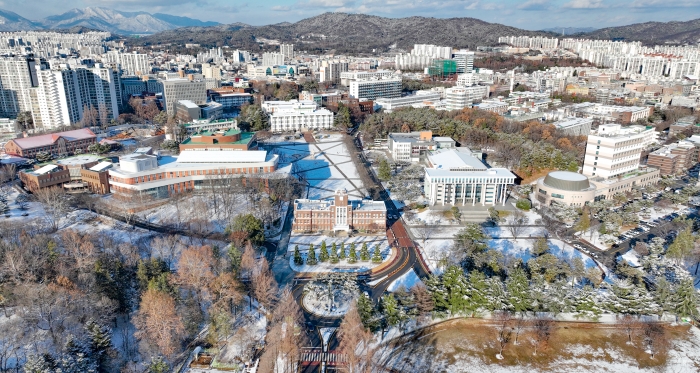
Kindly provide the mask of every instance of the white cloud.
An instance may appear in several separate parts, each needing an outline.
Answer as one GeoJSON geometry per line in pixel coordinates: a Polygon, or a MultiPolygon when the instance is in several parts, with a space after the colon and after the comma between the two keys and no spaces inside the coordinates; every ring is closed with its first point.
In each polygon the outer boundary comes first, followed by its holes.
{"type": "Polygon", "coordinates": [[[636,8],[673,8],[696,7],[700,7],[700,1],[696,0],[678,0],[674,1],[660,0],[634,0],[629,6],[636,8]]]}
{"type": "Polygon", "coordinates": [[[277,5],[270,8],[273,11],[289,11],[290,9],[290,7],[289,6],[285,6],[277,5]]]}
{"type": "Polygon", "coordinates": [[[534,10],[532,11],[543,10],[548,9],[550,6],[549,0],[528,0],[517,7],[517,9],[524,10],[534,10]]]}
{"type": "Polygon", "coordinates": [[[602,0],[572,0],[564,5],[565,8],[580,9],[595,9],[602,8],[606,7],[602,0]]]}

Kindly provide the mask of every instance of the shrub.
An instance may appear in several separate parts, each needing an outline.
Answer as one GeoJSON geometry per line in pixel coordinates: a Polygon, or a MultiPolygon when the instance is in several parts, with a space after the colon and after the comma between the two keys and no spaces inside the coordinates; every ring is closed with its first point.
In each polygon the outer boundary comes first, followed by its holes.
{"type": "Polygon", "coordinates": [[[531,201],[527,199],[519,199],[516,204],[516,207],[519,209],[524,210],[526,211],[531,209],[532,205],[531,206],[531,201]]]}

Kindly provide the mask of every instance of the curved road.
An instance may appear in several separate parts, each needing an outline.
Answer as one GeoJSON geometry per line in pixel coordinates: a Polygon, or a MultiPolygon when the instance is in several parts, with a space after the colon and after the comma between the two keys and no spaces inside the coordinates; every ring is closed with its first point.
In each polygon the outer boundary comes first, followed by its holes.
{"type": "MultiPolygon", "coordinates": [[[[379,192],[380,197],[385,203],[387,210],[387,240],[396,251],[396,255],[390,264],[378,270],[358,274],[360,290],[366,292],[377,303],[385,293],[387,288],[397,279],[409,271],[413,269],[420,278],[426,278],[430,273],[429,269],[422,256],[419,249],[409,235],[400,218],[400,213],[381,184],[376,178],[362,155],[360,144],[355,140],[357,149],[349,149],[355,158],[361,161],[364,167],[358,167],[358,172],[366,172],[379,192]],[[374,282],[372,286],[368,284],[374,282]]],[[[307,274],[301,273],[294,276],[292,292],[304,313],[306,324],[310,331],[310,342],[313,347],[322,348],[322,342],[318,328],[338,327],[342,321],[342,317],[331,317],[315,315],[303,307],[302,301],[304,285],[313,279],[313,274],[307,274]]],[[[303,367],[302,372],[317,372],[320,365],[309,365],[303,367]]],[[[330,342],[329,350],[333,350],[337,345],[337,340],[333,337],[330,342]]]]}

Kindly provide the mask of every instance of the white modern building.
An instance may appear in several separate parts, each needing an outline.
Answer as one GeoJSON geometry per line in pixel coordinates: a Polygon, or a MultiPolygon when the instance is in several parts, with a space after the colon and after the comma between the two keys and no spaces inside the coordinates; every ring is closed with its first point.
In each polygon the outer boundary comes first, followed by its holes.
{"type": "Polygon", "coordinates": [[[638,169],[641,153],[650,145],[656,142],[657,134],[654,128],[637,125],[623,127],[619,124],[605,124],[599,126],[598,130],[591,133],[588,137],[583,169],[584,175],[606,179],[624,175],[638,169]]]}
{"type": "Polygon", "coordinates": [[[319,108],[315,102],[311,101],[303,101],[291,100],[289,101],[269,101],[262,104],[262,108],[269,116],[271,131],[275,133],[291,131],[299,131],[305,129],[309,130],[322,129],[332,129],[334,117],[332,112],[324,108],[319,108]]]}
{"type": "Polygon", "coordinates": [[[271,52],[267,52],[262,54],[262,66],[266,67],[284,65],[284,58],[285,58],[284,54],[280,53],[271,52]]]}
{"type": "Polygon", "coordinates": [[[395,75],[393,71],[387,70],[378,70],[376,71],[348,71],[340,73],[340,83],[345,86],[349,86],[350,82],[358,80],[375,79],[389,78],[395,75]]]}
{"type": "Polygon", "coordinates": [[[292,44],[280,44],[280,52],[284,57],[287,60],[291,60],[294,56],[294,45],[292,44]]]}
{"type": "Polygon", "coordinates": [[[401,97],[402,85],[402,79],[399,77],[388,77],[386,78],[375,78],[352,81],[349,86],[349,95],[353,98],[375,100],[378,98],[396,98],[401,97]]]}
{"type": "Polygon", "coordinates": [[[558,121],[553,124],[558,131],[565,135],[574,136],[579,136],[586,135],[590,134],[593,119],[587,118],[583,118],[569,117],[562,120],[558,121]]]}
{"type": "Polygon", "coordinates": [[[653,112],[653,107],[626,106],[606,105],[598,103],[581,103],[567,107],[565,110],[568,115],[572,116],[596,119],[605,122],[614,122],[626,124],[635,122],[639,120],[648,118],[653,112]]]}
{"type": "Polygon", "coordinates": [[[456,143],[452,138],[446,137],[432,137],[432,131],[419,131],[421,132],[399,133],[389,133],[387,142],[388,148],[394,161],[399,162],[418,162],[431,151],[438,149],[448,149],[456,147],[456,143]]]}
{"type": "Polygon", "coordinates": [[[502,168],[489,168],[478,159],[473,156],[471,150],[467,148],[441,149],[429,154],[427,161],[428,165],[425,169],[424,191],[432,206],[437,204],[444,205],[467,206],[470,202],[472,206],[479,203],[483,206],[488,205],[505,204],[508,186],[514,184],[516,176],[506,169],[502,168]]]}
{"type": "Polygon", "coordinates": [[[488,97],[489,91],[488,86],[483,86],[476,85],[468,87],[458,86],[447,88],[445,91],[446,104],[447,110],[460,110],[467,107],[471,107],[474,102],[488,97]]]}
{"type": "Polygon", "coordinates": [[[467,73],[471,73],[473,70],[474,59],[475,53],[472,51],[460,50],[453,53],[453,58],[456,62],[457,66],[457,73],[462,74],[467,73]]]}
{"type": "Polygon", "coordinates": [[[380,107],[382,111],[389,113],[399,108],[411,106],[427,102],[437,102],[441,100],[441,93],[437,91],[425,90],[421,90],[412,95],[396,98],[379,98],[374,101],[375,105],[380,107]]]}

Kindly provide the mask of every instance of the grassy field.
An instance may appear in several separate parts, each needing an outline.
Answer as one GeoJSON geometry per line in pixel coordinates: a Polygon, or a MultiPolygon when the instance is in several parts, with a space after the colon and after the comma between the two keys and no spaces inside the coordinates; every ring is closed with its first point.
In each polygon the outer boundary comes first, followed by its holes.
{"type": "Polygon", "coordinates": [[[394,344],[389,359],[395,371],[406,372],[624,372],[700,372],[700,334],[686,325],[665,327],[666,348],[652,358],[644,346],[641,329],[634,331],[631,344],[625,330],[618,325],[590,323],[556,322],[548,343],[541,345],[535,356],[534,330],[525,327],[519,334],[517,344],[515,344],[515,332],[503,351],[502,359],[498,359],[499,347],[496,322],[492,320],[474,319],[461,319],[451,321],[431,327],[394,344]]]}

